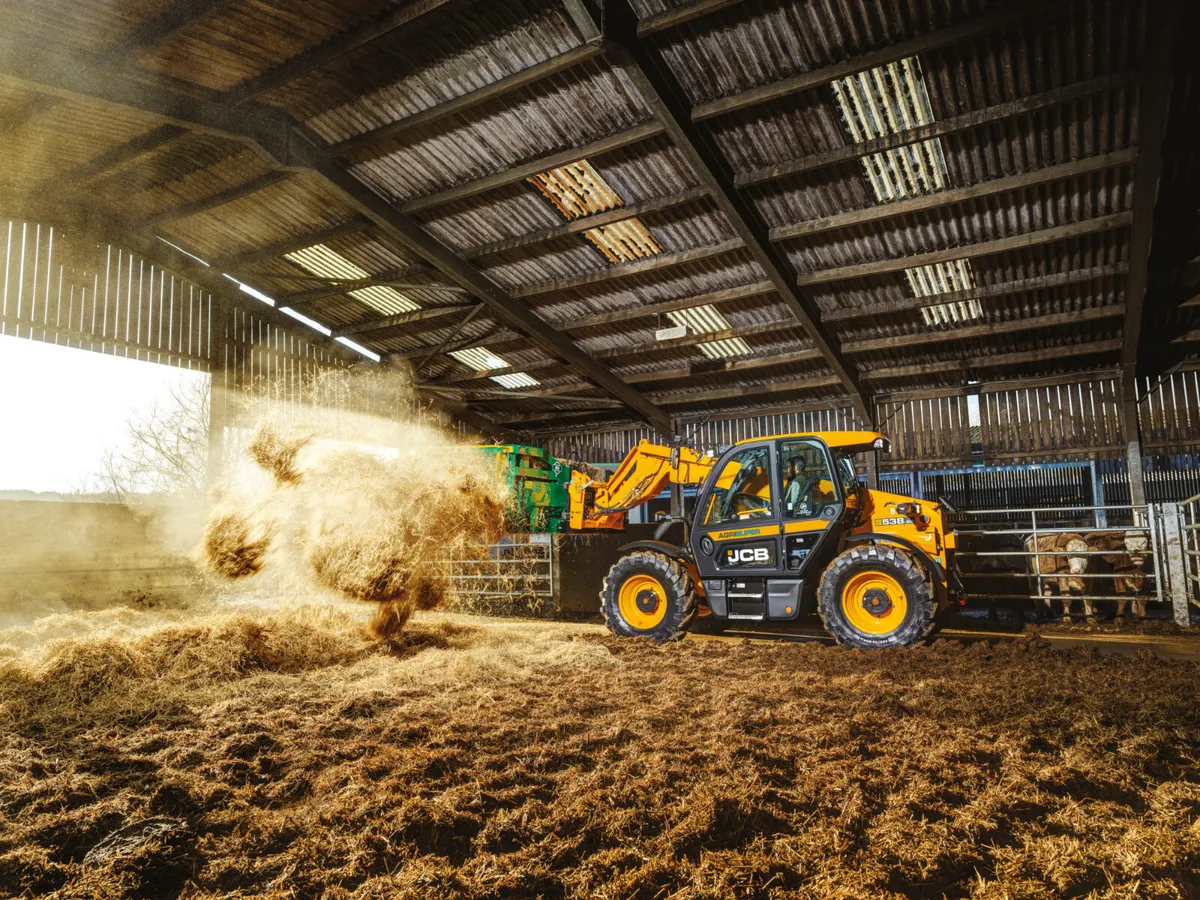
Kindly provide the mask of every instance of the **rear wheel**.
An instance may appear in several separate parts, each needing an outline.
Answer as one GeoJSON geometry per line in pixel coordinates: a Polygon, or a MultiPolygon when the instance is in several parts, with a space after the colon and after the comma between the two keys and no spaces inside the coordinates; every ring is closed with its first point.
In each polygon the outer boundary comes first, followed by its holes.
{"type": "Polygon", "coordinates": [[[818,606],[825,627],[839,643],[849,647],[874,648],[917,645],[925,639],[933,628],[936,605],[932,579],[908,551],[884,545],[871,545],[850,547],[832,561],[822,576],[818,590],[818,606]]]}
{"type": "Polygon", "coordinates": [[[691,578],[683,564],[662,554],[651,551],[636,551],[616,561],[604,580],[600,595],[602,610],[609,630],[619,636],[649,638],[662,642],[681,639],[696,617],[697,597],[691,578]]]}

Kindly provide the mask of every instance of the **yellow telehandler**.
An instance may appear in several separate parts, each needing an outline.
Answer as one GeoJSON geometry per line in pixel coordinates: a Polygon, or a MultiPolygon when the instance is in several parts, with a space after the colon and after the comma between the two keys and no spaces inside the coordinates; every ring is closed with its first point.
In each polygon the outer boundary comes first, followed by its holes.
{"type": "Polygon", "coordinates": [[[853,462],[854,454],[888,449],[887,438],[875,432],[849,431],[778,435],[738,442],[717,459],[683,446],[664,446],[642,441],[604,483],[576,471],[568,488],[570,526],[576,530],[623,528],[625,512],[655,496],[669,483],[698,486],[694,516],[683,521],[683,544],[646,539],[626,544],[604,580],[599,599],[608,627],[614,634],[666,641],[680,638],[689,630],[717,632],[733,621],[787,621],[799,616],[802,601],[815,586],[816,605],[827,630],[842,645],[866,648],[912,646],[924,640],[933,628],[935,614],[962,593],[954,568],[955,535],[944,530],[941,505],[860,486],[853,462]]]}

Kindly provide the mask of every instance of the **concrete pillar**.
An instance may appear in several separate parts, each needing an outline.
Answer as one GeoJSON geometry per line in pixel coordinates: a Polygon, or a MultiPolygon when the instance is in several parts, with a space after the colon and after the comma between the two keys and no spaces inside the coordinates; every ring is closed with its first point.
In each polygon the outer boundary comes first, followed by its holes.
{"type": "Polygon", "coordinates": [[[1146,503],[1145,487],[1143,469],[1143,457],[1138,418],[1138,405],[1136,400],[1127,400],[1123,405],[1123,424],[1125,433],[1128,474],[1130,487],[1131,505],[1141,506],[1146,503]]]}
{"type": "Polygon", "coordinates": [[[865,466],[869,489],[874,490],[879,490],[878,463],[878,451],[870,451],[865,454],[865,466]]]}

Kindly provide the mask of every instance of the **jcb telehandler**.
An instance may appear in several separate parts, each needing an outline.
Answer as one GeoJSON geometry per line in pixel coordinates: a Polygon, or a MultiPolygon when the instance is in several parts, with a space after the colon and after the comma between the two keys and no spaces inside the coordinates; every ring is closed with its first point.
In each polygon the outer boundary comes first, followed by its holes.
{"type": "Polygon", "coordinates": [[[775,436],[738,442],[716,460],[683,446],[666,447],[643,441],[604,483],[574,472],[570,488],[570,525],[576,529],[622,527],[625,511],[657,495],[669,483],[699,485],[693,519],[683,522],[684,542],[679,545],[656,539],[627,543],[606,577],[599,597],[608,627],[614,634],[669,641],[691,630],[719,631],[735,620],[780,621],[795,619],[815,586],[816,605],[827,630],[843,645],[866,648],[917,645],[933,628],[935,613],[962,592],[953,564],[954,534],[945,532],[940,505],[866,488],[858,483],[852,456],[863,451],[887,450],[887,438],[873,432],[826,432],[775,436]]]}

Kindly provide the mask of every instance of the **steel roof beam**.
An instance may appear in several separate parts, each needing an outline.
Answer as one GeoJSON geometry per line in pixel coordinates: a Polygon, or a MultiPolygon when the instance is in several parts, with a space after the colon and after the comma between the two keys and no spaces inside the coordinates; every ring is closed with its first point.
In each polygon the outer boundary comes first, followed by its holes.
{"type": "Polygon", "coordinates": [[[518,287],[513,290],[513,295],[522,298],[548,294],[646,273],[692,262],[704,260],[722,254],[742,249],[744,245],[742,239],[737,238],[714,244],[671,253],[667,253],[583,274],[532,285],[518,287]]]}
{"type": "MultiPolygon", "coordinates": [[[[400,283],[410,284],[407,279],[430,272],[424,264],[416,263],[398,269],[364,278],[345,280],[325,279],[322,286],[283,295],[277,298],[279,304],[302,310],[320,299],[339,296],[348,296],[354,291],[377,286],[394,286],[400,283]]],[[[437,291],[462,292],[460,287],[431,284],[422,288],[437,291]]],[[[288,279],[287,275],[267,276],[288,279]]]]}
{"type": "Polygon", "coordinates": [[[333,331],[333,337],[348,337],[386,329],[407,324],[430,320],[467,311],[476,304],[468,303],[448,306],[424,308],[413,312],[403,313],[344,326],[333,331]]]}
{"type": "Polygon", "coordinates": [[[468,372],[460,372],[438,378],[428,383],[435,385],[447,385],[486,379],[501,375],[535,371],[548,368],[561,366],[566,367],[565,363],[555,359],[544,359],[525,363],[505,366],[491,369],[468,372]]]}
{"type": "Polygon", "coordinates": [[[1061,287],[1108,277],[1119,277],[1129,271],[1125,263],[1075,270],[1059,274],[1026,278],[959,291],[925,297],[907,297],[902,300],[833,310],[824,313],[824,319],[828,322],[841,321],[907,312],[915,312],[924,308],[1061,287]]]}
{"type": "Polygon", "coordinates": [[[1124,316],[1125,304],[1118,303],[1060,313],[1052,313],[1011,320],[956,327],[943,330],[931,331],[869,339],[843,341],[843,348],[848,353],[868,353],[898,348],[990,337],[1078,324],[1124,316]]]}
{"type": "Polygon", "coordinates": [[[473,259],[554,240],[558,238],[623,221],[632,218],[672,208],[707,197],[707,191],[697,187],[667,196],[652,199],[579,218],[556,226],[474,247],[462,252],[465,257],[473,259]]]}
{"type": "Polygon", "coordinates": [[[853,161],[865,156],[895,149],[950,134],[1013,118],[1045,108],[1071,102],[1096,94],[1127,87],[1130,81],[1128,73],[1119,73],[1072,84],[1018,100],[1003,103],[877,138],[850,144],[831,150],[750,170],[737,176],[735,180],[738,187],[745,187],[853,161]]]}
{"type": "MultiPolygon", "coordinates": [[[[637,39],[637,16],[627,0],[620,0],[605,5],[604,24],[607,37],[611,39],[606,56],[623,70],[713,200],[751,256],[812,340],[817,350],[840,380],[860,416],[868,423],[872,418],[872,407],[866,392],[842,356],[836,336],[821,324],[817,304],[797,287],[788,263],[770,244],[766,225],[754,204],[738,194],[722,157],[690,119],[684,99],[686,95],[666,64],[637,39]]],[[[574,17],[581,32],[590,26],[586,20],[581,21],[576,6],[568,5],[567,9],[574,17]]]]}
{"type": "Polygon", "coordinates": [[[38,192],[58,193],[74,185],[115,169],[141,156],[158,149],[188,133],[186,128],[168,124],[159,126],[111,150],[41,182],[38,186],[38,192]]]}
{"type": "Polygon", "coordinates": [[[361,232],[373,226],[368,219],[359,217],[331,227],[278,241],[273,243],[218,259],[214,264],[229,270],[256,263],[281,258],[287,254],[319,244],[324,244],[342,237],[361,232]]]}
{"type": "Polygon", "coordinates": [[[618,149],[656,137],[664,133],[662,126],[654,122],[644,123],[591,142],[583,146],[555,152],[472,181],[409,200],[398,207],[403,214],[409,215],[460,200],[467,199],[492,190],[521,182],[539,173],[565,165],[611,152],[618,149]]]}
{"type": "Polygon", "coordinates": [[[910,365],[883,367],[863,372],[864,378],[874,381],[894,378],[923,376],[932,374],[965,372],[1002,366],[1059,360],[1064,357],[1108,353],[1115,353],[1121,349],[1122,342],[1120,338],[999,354],[967,360],[952,360],[910,365]]]}
{"type": "Polygon", "coordinates": [[[968,186],[943,190],[824,217],[772,228],[770,233],[772,241],[790,240],[873,223],[919,212],[925,212],[989,196],[1021,190],[1129,164],[1137,157],[1133,148],[1071,161],[1067,163],[1035,169],[1012,176],[985,180],[968,186]]]}
{"type": "Polygon", "coordinates": [[[323,150],[324,155],[331,157],[358,156],[359,151],[370,148],[384,141],[397,138],[414,130],[466,111],[593,59],[600,55],[602,48],[589,44],[584,44],[486,85],[331,145],[323,150]]]}
{"type": "MultiPolygon", "coordinates": [[[[191,25],[203,20],[223,6],[228,4],[229,0],[187,0],[169,5],[162,15],[144,22],[127,37],[113,47],[97,56],[97,60],[103,65],[114,67],[125,67],[145,53],[191,25]]],[[[0,132],[9,132],[58,105],[65,98],[53,95],[42,95],[28,98],[0,120],[0,132]]],[[[132,157],[117,155],[118,162],[132,157]]],[[[149,150],[136,150],[133,155],[139,155],[149,150]]],[[[131,145],[143,140],[144,136],[129,143],[131,145]]],[[[59,176],[47,180],[52,183],[58,181],[59,176]]],[[[31,52],[26,47],[23,52],[31,52]]]]}
{"type": "Polygon", "coordinates": [[[1065,4],[1068,0],[1026,0],[1026,2],[1003,5],[967,21],[940,28],[911,39],[837,63],[700,104],[691,111],[692,121],[701,121],[821,87],[839,79],[923,53],[960,43],[985,35],[1023,19],[1044,14],[1065,4]]]}
{"type": "MultiPolygon", "coordinates": [[[[1163,149],[1170,107],[1171,79],[1171,60],[1180,8],[1174,0],[1158,0],[1146,6],[1146,52],[1148,63],[1144,79],[1140,87],[1138,112],[1139,150],[1133,173],[1133,216],[1129,248],[1129,271],[1123,336],[1125,343],[1121,356],[1121,380],[1122,400],[1126,405],[1138,403],[1137,382],[1140,368],[1148,370],[1149,357],[1139,366],[1139,351],[1155,352],[1154,336],[1142,336],[1143,316],[1149,279],[1149,266],[1154,236],[1154,219],[1163,167],[1163,149]]],[[[1135,418],[1134,424],[1126,423],[1126,441],[1136,441],[1136,406],[1126,418],[1135,418]]]]}
{"type": "Polygon", "coordinates": [[[789,393],[820,388],[839,386],[840,382],[835,375],[825,374],[804,378],[792,379],[784,381],[772,381],[726,388],[709,389],[696,392],[655,392],[651,394],[659,404],[673,406],[688,403],[761,396],[779,393],[789,393]]]}
{"type": "MultiPolygon", "coordinates": [[[[731,328],[713,332],[697,332],[676,340],[661,342],[637,343],[625,343],[618,346],[593,352],[597,359],[608,359],[633,355],[652,354],[685,347],[691,347],[704,343],[769,334],[776,334],[785,330],[802,328],[799,323],[789,320],[768,322],[740,328],[731,328]]],[[[820,359],[824,356],[817,348],[801,350],[809,359],[820,359]]]]}
{"type": "Polygon", "coordinates": [[[774,293],[774,285],[768,281],[760,281],[749,284],[652,304],[639,305],[629,308],[577,318],[561,323],[556,327],[563,331],[574,331],[596,326],[616,324],[706,305],[714,305],[774,293]]]}
{"type": "Polygon", "coordinates": [[[164,224],[216,209],[222,206],[266,189],[292,176],[293,172],[274,170],[265,173],[242,184],[231,187],[210,196],[169,208],[153,215],[143,221],[142,227],[152,229],[164,224]]]}
{"type": "Polygon", "coordinates": [[[964,259],[969,259],[998,254],[1096,233],[1127,227],[1132,221],[1133,213],[1126,211],[1002,238],[901,257],[813,271],[799,275],[796,281],[802,285],[816,285],[899,272],[906,269],[964,259]]]}
{"type": "Polygon", "coordinates": [[[401,6],[390,6],[374,18],[330,38],[324,42],[234,87],[228,94],[234,103],[242,103],[254,97],[283,86],[360,48],[416,21],[422,17],[457,0],[414,0],[401,6]]]}
{"type": "MultiPolygon", "coordinates": [[[[392,10],[382,15],[379,19],[337,36],[328,42],[232,89],[228,96],[232,103],[239,104],[330,61],[362,44],[445,4],[449,0],[416,0],[400,10],[392,10]]],[[[53,177],[46,182],[45,187],[60,190],[74,183],[96,176],[143,155],[188,132],[180,127],[173,135],[166,130],[178,127],[167,125],[126,143],[60,177],[53,177]]],[[[163,19],[174,20],[179,11],[193,5],[185,3],[174,6],[163,19]]]]}
{"type": "Polygon", "coordinates": [[[672,8],[639,21],[637,28],[638,37],[644,37],[689,22],[701,17],[741,3],[745,0],[696,0],[694,2],[672,8]]]}

